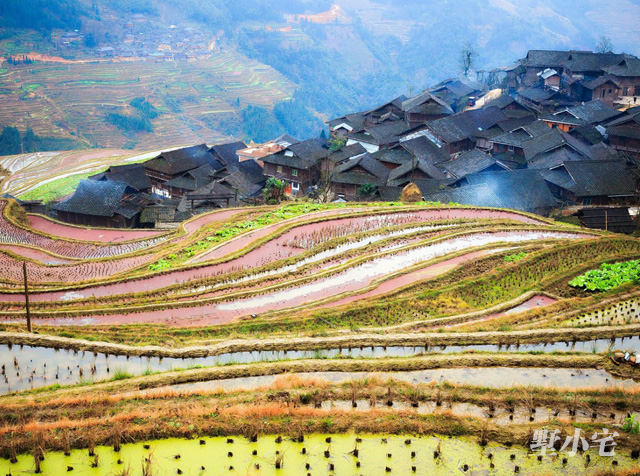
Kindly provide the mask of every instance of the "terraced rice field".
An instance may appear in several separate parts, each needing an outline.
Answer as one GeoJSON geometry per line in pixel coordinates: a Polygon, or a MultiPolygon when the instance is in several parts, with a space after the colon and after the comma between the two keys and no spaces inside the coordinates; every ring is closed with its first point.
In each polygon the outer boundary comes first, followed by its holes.
{"type": "Polygon", "coordinates": [[[85,474],[499,474],[633,474],[639,470],[640,438],[633,430],[634,415],[640,408],[640,371],[628,363],[617,364],[610,358],[614,350],[632,350],[640,346],[640,288],[633,282],[602,294],[568,286],[574,277],[608,262],[638,259],[640,244],[636,238],[586,230],[515,211],[421,204],[318,205],[301,202],[280,206],[225,210],[197,217],[171,232],[82,229],[20,212],[13,203],[4,201],[0,223],[0,453],[0,470],[7,474],[78,472],[85,474]],[[605,428],[615,431],[615,455],[600,456],[597,443],[580,452],[552,443],[548,453],[536,452],[534,430],[556,429],[562,442],[579,431],[588,439],[605,428]],[[23,261],[27,262],[34,333],[25,332],[24,296],[21,282],[23,261]]]}
{"type": "Polygon", "coordinates": [[[75,63],[71,64],[43,63],[14,67],[0,74],[3,106],[0,112],[0,123],[14,125],[23,131],[29,125],[39,135],[79,139],[92,147],[121,148],[132,140],[105,121],[105,116],[110,113],[122,113],[130,110],[129,103],[135,97],[147,97],[163,114],[153,120],[154,132],[136,135],[138,147],[148,149],[162,148],[170,144],[219,142],[229,138],[218,126],[224,120],[236,117],[238,98],[243,106],[252,105],[271,107],[275,102],[292,96],[295,85],[271,68],[228,49],[197,61],[179,62],[75,63]],[[178,111],[172,106],[177,102],[180,106],[178,111]]]}

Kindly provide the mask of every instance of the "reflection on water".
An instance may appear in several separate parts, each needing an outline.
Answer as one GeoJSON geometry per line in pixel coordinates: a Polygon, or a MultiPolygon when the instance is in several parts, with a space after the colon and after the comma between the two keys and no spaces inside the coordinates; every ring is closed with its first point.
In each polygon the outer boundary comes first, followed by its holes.
{"type": "Polygon", "coordinates": [[[0,363],[3,367],[0,379],[0,393],[25,390],[56,384],[74,384],[83,381],[94,381],[108,379],[119,371],[137,376],[147,373],[189,368],[197,366],[207,366],[303,359],[346,358],[410,357],[427,353],[494,352],[554,352],[569,351],[601,353],[611,348],[640,349],[640,337],[635,336],[611,340],[607,339],[570,343],[561,342],[546,344],[530,344],[506,346],[488,345],[446,346],[427,347],[423,346],[414,346],[364,347],[360,348],[299,351],[260,351],[227,353],[215,356],[187,359],[147,357],[130,357],[80,351],[78,352],[40,347],[0,345],[0,363]]]}

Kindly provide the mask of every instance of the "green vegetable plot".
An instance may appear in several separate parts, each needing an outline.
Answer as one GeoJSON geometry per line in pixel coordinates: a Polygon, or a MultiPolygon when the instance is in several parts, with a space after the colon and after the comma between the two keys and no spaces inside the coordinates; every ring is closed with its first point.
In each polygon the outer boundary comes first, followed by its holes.
{"type": "Polygon", "coordinates": [[[632,261],[610,264],[605,264],[601,265],[600,269],[591,270],[582,275],[575,278],[569,284],[574,287],[581,287],[591,291],[606,291],[628,283],[638,283],[640,280],[640,260],[632,260],[632,261]]]}

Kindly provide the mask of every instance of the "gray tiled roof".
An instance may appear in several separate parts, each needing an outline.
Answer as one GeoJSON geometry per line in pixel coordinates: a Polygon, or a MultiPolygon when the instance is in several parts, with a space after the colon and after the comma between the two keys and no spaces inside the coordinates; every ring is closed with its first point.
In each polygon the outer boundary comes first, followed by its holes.
{"type": "Polygon", "coordinates": [[[225,163],[221,165],[230,165],[237,164],[239,159],[237,155],[237,151],[248,147],[243,141],[237,141],[237,142],[222,144],[215,145],[211,147],[210,152],[220,157],[225,163]]]}
{"type": "Polygon", "coordinates": [[[624,161],[598,161],[568,162],[563,165],[576,185],[570,190],[579,196],[614,196],[618,195],[625,196],[633,195],[635,192],[635,180],[629,172],[624,161]]]}
{"type": "Polygon", "coordinates": [[[410,130],[410,127],[403,121],[395,121],[376,125],[377,126],[366,127],[365,130],[370,136],[375,144],[382,146],[393,144],[399,142],[403,134],[410,130]]]}
{"type": "Polygon", "coordinates": [[[558,166],[565,162],[590,160],[588,158],[570,149],[564,148],[560,148],[540,155],[533,161],[528,163],[528,167],[534,169],[550,169],[558,166]]]}
{"type": "Polygon", "coordinates": [[[418,137],[402,142],[398,145],[408,152],[413,157],[424,160],[429,163],[436,164],[450,159],[449,155],[425,136],[418,136],[418,137]]]}
{"type": "Polygon", "coordinates": [[[203,186],[212,181],[212,175],[215,171],[214,167],[208,164],[195,169],[191,170],[180,176],[165,183],[167,186],[189,191],[193,191],[203,186]]]}
{"type": "Polygon", "coordinates": [[[505,207],[525,211],[533,211],[557,206],[557,201],[550,191],[539,171],[530,169],[508,171],[473,174],[467,176],[466,179],[470,185],[486,184],[505,207]]]}
{"type": "Polygon", "coordinates": [[[467,111],[432,121],[427,122],[427,127],[440,139],[448,143],[458,142],[467,139],[471,139],[477,131],[482,131],[508,119],[500,109],[496,107],[483,108],[467,111]]]}
{"type": "Polygon", "coordinates": [[[565,109],[552,114],[551,113],[542,115],[540,119],[551,121],[583,126],[587,125],[598,124],[611,120],[619,116],[623,113],[601,101],[598,99],[592,101],[565,109]]]}
{"type": "Polygon", "coordinates": [[[405,100],[402,104],[402,110],[409,113],[420,112],[419,108],[427,103],[432,103],[435,108],[435,113],[448,114],[453,114],[453,111],[448,104],[428,91],[423,91],[423,92],[415,96],[405,100]]]}
{"type": "Polygon", "coordinates": [[[405,149],[400,146],[397,146],[391,149],[383,149],[373,153],[371,155],[378,160],[382,162],[399,165],[408,162],[412,161],[412,155],[405,149]]]}
{"type": "Polygon", "coordinates": [[[150,179],[145,173],[144,167],[140,164],[126,164],[128,165],[113,166],[109,167],[106,171],[89,177],[90,180],[111,181],[125,183],[139,191],[143,191],[148,190],[151,186],[150,179]]]}
{"type": "Polygon", "coordinates": [[[108,217],[112,217],[118,212],[125,193],[134,191],[129,186],[121,182],[82,180],[73,195],[65,200],[53,206],[54,210],[87,215],[108,217]]]}
{"type": "Polygon", "coordinates": [[[444,203],[456,203],[466,205],[482,207],[488,207],[503,208],[504,205],[489,186],[485,184],[479,184],[477,185],[469,185],[429,194],[423,196],[426,201],[430,201],[444,203]]]}
{"type": "Polygon", "coordinates": [[[327,158],[332,162],[339,163],[352,157],[366,153],[366,149],[359,143],[354,143],[354,144],[343,147],[336,151],[330,152],[327,158]]]}
{"type": "Polygon", "coordinates": [[[262,162],[287,166],[299,169],[308,169],[314,167],[319,160],[328,156],[329,152],[317,139],[309,139],[304,141],[294,144],[283,150],[262,158],[262,162]],[[287,151],[293,152],[293,156],[287,155],[287,151]]]}
{"type": "Polygon", "coordinates": [[[334,175],[331,182],[339,183],[354,184],[362,185],[366,183],[370,183],[377,186],[386,184],[390,171],[383,165],[369,154],[365,154],[361,156],[350,160],[338,166],[334,169],[334,175]],[[362,169],[367,172],[355,172],[354,169],[362,169]]]}
{"type": "Polygon", "coordinates": [[[158,156],[143,163],[144,167],[156,171],[171,175],[176,175],[212,162],[212,157],[206,144],[201,144],[195,146],[187,147],[175,150],[163,152],[158,156]]]}
{"type": "Polygon", "coordinates": [[[603,68],[603,70],[612,75],[619,77],[640,77],[640,59],[637,58],[630,55],[624,55],[626,56],[617,63],[617,64],[603,68]]]}
{"type": "Polygon", "coordinates": [[[462,154],[452,160],[438,164],[443,168],[454,178],[459,179],[467,175],[480,172],[497,164],[504,169],[505,167],[499,165],[493,157],[477,149],[473,149],[462,154]]]}
{"type": "Polygon", "coordinates": [[[406,180],[411,174],[412,170],[420,170],[430,177],[436,179],[445,179],[446,177],[442,169],[433,164],[421,159],[420,159],[406,163],[394,169],[389,173],[388,184],[393,186],[398,185],[406,180]]]}

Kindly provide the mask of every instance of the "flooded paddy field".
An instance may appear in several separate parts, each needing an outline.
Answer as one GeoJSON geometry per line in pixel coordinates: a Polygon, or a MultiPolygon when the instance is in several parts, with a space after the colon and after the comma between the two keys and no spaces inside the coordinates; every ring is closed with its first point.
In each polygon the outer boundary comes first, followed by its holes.
{"type": "Polygon", "coordinates": [[[158,372],[211,366],[309,359],[369,359],[395,357],[411,357],[430,354],[480,352],[508,353],[521,352],[564,352],[601,353],[613,349],[640,349],[640,337],[634,336],[624,338],[591,340],[579,342],[558,342],[541,344],[495,345],[491,344],[436,346],[382,346],[320,349],[299,351],[293,350],[286,351],[268,350],[248,352],[232,352],[196,358],[165,358],[141,356],[112,355],[98,352],[90,352],[21,345],[0,345],[0,394],[33,389],[56,384],[65,385],[109,379],[124,375],[138,376],[158,372]]]}
{"type": "MultiPolygon", "coordinates": [[[[335,371],[288,373],[287,376],[307,380],[317,379],[333,383],[348,383],[370,378],[381,380],[395,380],[415,385],[435,383],[449,383],[455,385],[468,385],[495,388],[525,387],[529,386],[565,389],[590,389],[594,388],[611,389],[640,389],[640,383],[628,378],[624,379],[617,378],[605,370],[596,369],[547,368],[525,367],[476,367],[474,368],[446,368],[433,370],[395,371],[381,373],[371,372],[339,372],[335,371]]],[[[170,389],[177,392],[212,391],[232,391],[253,390],[274,385],[280,378],[279,374],[205,381],[173,385],[147,390],[135,394],[147,395],[170,389]]]]}
{"type": "MultiPolygon", "coordinates": [[[[528,475],[583,475],[598,474],[613,469],[622,471],[639,468],[636,462],[625,451],[608,458],[599,456],[596,447],[569,457],[565,454],[538,458],[525,447],[513,446],[509,447],[491,443],[484,446],[470,439],[449,437],[377,434],[317,434],[303,435],[294,438],[278,435],[261,435],[254,438],[232,437],[157,440],[123,445],[118,452],[110,447],[96,447],[92,457],[86,449],[71,451],[67,457],[61,452],[46,453],[40,464],[43,475],[76,474],[95,476],[154,474],[158,476],[231,474],[236,475],[330,475],[334,474],[370,476],[424,474],[448,476],[456,474],[467,475],[512,475],[516,473],[528,475]]],[[[26,474],[35,472],[34,456],[21,454],[13,464],[6,460],[0,460],[0,474],[26,474]]]]}

